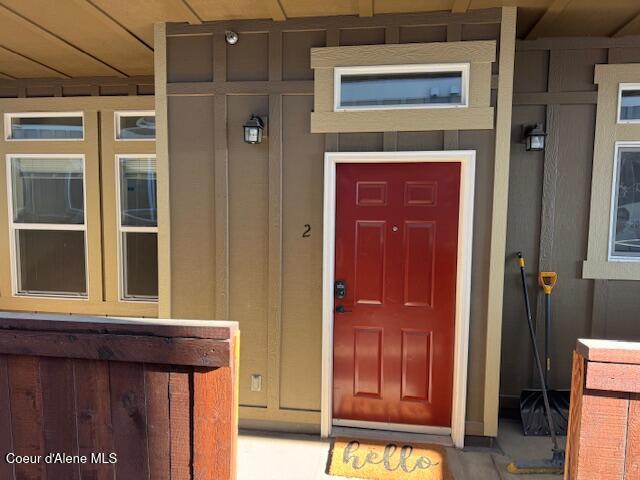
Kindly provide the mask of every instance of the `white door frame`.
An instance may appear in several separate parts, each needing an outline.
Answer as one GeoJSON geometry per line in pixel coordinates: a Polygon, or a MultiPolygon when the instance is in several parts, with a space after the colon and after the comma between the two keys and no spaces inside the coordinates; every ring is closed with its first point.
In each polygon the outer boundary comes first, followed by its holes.
{"type": "MultiPolygon", "coordinates": [[[[331,435],[333,424],[332,412],[333,380],[334,265],[335,261],[336,167],[337,163],[404,163],[457,162],[461,165],[456,292],[454,366],[452,415],[451,424],[451,435],[454,445],[459,448],[464,447],[467,380],[471,275],[475,166],[476,151],[471,150],[459,151],[372,152],[325,152],[324,175],[323,288],[322,362],[321,409],[321,436],[326,437],[331,435]]],[[[442,427],[416,426],[415,431],[425,432],[431,429],[433,433],[442,432],[442,427]]],[[[388,429],[395,429],[400,426],[380,424],[388,429]]]]}

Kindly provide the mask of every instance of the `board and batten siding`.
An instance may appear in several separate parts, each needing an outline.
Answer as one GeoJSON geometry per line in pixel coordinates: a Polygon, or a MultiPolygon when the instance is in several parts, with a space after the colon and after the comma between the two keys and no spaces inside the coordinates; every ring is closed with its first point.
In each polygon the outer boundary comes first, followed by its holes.
{"type": "MultiPolygon", "coordinates": [[[[333,133],[311,134],[310,119],[314,106],[313,70],[309,67],[311,47],[440,41],[495,40],[500,36],[501,10],[486,10],[465,14],[382,15],[370,18],[341,17],[291,20],[283,22],[257,21],[218,22],[199,25],[173,24],[166,25],[166,68],[167,82],[170,245],[170,298],[160,298],[160,311],[167,304],[172,318],[232,319],[239,321],[242,334],[240,378],[240,416],[243,426],[319,432],[321,387],[323,157],[326,151],[440,150],[477,150],[476,178],[473,259],[467,421],[467,434],[483,435],[483,426],[489,256],[495,144],[494,130],[333,133]],[[241,127],[253,112],[269,119],[265,139],[261,145],[245,145],[241,127]],[[228,28],[238,32],[241,40],[234,46],[225,45],[224,33],[228,28]],[[251,391],[252,374],[262,375],[262,391],[251,391]]],[[[496,106],[494,90],[490,105],[496,106]]]]}
{"type": "Polygon", "coordinates": [[[551,387],[570,388],[572,353],[578,338],[640,339],[638,316],[640,309],[639,282],[633,281],[583,279],[583,263],[587,256],[597,98],[597,86],[594,82],[594,65],[600,64],[640,63],[640,41],[636,38],[602,39],[571,39],[548,39],[518,42],[516,48],[507,244],[504,292],[501,388],[501,402],[504,407],[517,407],[517,399],[522,389],[536,385],[525,318],[516,252],[521,250],[526,257],[530,293],[541,342],[544,323],[542,296],[535,277],[538,271],[556,271],[560,279],[552,294],[553,326],[551,387]],[[526,152],[520,143],[522,124],[543,123],[548,134],[546,152],[526,152]]]}

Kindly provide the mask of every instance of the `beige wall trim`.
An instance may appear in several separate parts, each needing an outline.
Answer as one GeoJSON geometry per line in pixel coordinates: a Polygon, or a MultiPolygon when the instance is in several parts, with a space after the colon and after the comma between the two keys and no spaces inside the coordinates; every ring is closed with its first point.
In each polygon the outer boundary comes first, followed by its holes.
{"type": "Polygon", "coordinates": [[[492,79],[491,66],[495,59],[496,42],[492,41],[444,42],[311,48],[311,65],[315,70],[314,99],[314,111],[311,115],[311,129],[312,133],[448,130],[492,129],[493,125],[493,110],[490,106],[491,83],[492,79]],[[350,67],[411,68],[416,65],[434,65],[440,67],[451,63],[453,69],[464,65],[465,84],[468,88],[465,106],[426,108],[393,108],[344,111],[335,111],[337,67],[350,67]]]}
{"type": "Polygon", "coordinates": [[[500,38],[500,53],[499,62],[500,66],[496,118],[496,131],[492,222],[491,233],[491,245],[489,255],[489,293],[487,315],[484,406],[484,436],[497,436],[498,422],[498,409],[500,378],[500,365],[504,271],[506,240],[508,197],[513,83],[514,71],[515,42],[517,7],[503,7],[500,38]]]}
{"type": "Polygon", "coordinates": [[[490,63],[495,61],[496,41],[461,41],[459,42],[442,42],[351,46],[311,48],[311,68],[315,69],[359,65],[387,65],[410,64],[449,63],[463,62],[478,63],[490,63]]]}
{"type": "MultiPolygon", "coordinates": [[[[338,163],[398,163],[460,162],[460,191],[456,287],[453,394],[451,424],[451,438],[455,446],[461,449],[464,445],[467,393],[467,369],[469,342],[470,305],[471,289],[471,268],[473,237],[473,219],[476,151],[470,150],[460,151],[372,152],[325,152],[324,194],[323,245],[322,359],[321,436],[326,437],[330,436],[334,425],[333,413],[333,341],[335,237],[336,205],[336,168],[338,163]]],[[[406,431],[423,432],[434,427],[406,425],[406,431]]],[[[382,425],[378,429],[396,429],[397,425],[382,425]]]]}
{"type": "Polygon", "coordinates": [[[611,221],[617,157],[617,152],[619,147],[640,145],[640,123],[617,123],[618,111],[619,88],[621,83],[640,83],[640,64],[610,64],[595,66],[595,82],[598,86],[598,96],[594,145],[587,259],[583,264],[583,278],[621,280],[640,280],[640,261],[609,260],[609,245],[611,234],[611,221]]]}
{"type": "Polygon", "coordinates": [[[168,148],[168,111],[166,87],[167,82],[166,41],[166,24],[157,22],[154,26],[154,58],[155,80],[156,141],[157,182],[158,238],[158,309],[160,318],[171,318],[171,260],[170,201],[169,196],[170,190],[169,173],[170,175],[168,148]]]}
{"type": "Polygon", "coordinates": [[[425,109],[383,110],[343,112],[312,112],[311,117],[311,132],[316,133],[347,132],[411,131],[477,129],[493,129],[493,116],[494,110],[491,106],[481,108],[425,109]]]}

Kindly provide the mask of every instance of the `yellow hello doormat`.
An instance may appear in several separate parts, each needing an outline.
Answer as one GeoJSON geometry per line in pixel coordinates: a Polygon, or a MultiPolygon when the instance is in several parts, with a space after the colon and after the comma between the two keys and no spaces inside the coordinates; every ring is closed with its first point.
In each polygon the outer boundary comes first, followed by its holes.
{"type": "Polygon", "coordinates": [[[447,465],[445,448],[439,445],[417,444],[406,442],[386,442],[337,438],[332,443],[329,454],[327,473],[331,475],[360,479],[371,480],[453,480],[447,465]]]}

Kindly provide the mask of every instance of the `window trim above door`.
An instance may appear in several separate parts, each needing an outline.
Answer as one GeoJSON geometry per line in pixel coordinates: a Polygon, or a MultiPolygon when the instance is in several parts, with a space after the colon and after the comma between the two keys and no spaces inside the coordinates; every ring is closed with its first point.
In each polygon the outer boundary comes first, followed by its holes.
{"type": "MultiPolygon", "coordinates": [[[[334,299],[333,291],[335,260],[336,170],[337,163],[399,163],[459,162],[461,166],[460,181],[460,203],[458,237],[458,260],[457,264],[453,394],[451,429],[451,437],[454,445],[460,449],[464,446],[466,411],[467,375],[469,332],[474,193],[476,152],[472,150],[459,151],[374,152],[326,152],[324,176],[323,287],[321,418],[321,436],[326,437],[331,435],[333,424],[332,412],[333,374],[333,321],[334,299]]],[[[424,433],[442,433],[442,427],[432,427],[424,426],[419,429],[424,433]]],[[[389,425],[389,429],[393,429],[393,425],[389,425]]]]}

